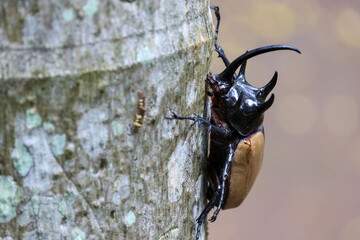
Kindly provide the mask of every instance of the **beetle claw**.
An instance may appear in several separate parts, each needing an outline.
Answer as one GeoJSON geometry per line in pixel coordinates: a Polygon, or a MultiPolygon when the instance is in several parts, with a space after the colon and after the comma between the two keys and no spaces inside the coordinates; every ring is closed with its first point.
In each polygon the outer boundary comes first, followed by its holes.
{"type": "Polygon", "coordinates": [[[217,217],[218,216],[214,214],[209,220],[211,222],[212,222],[216,221],[217,217]]]}
{"type": "Polygon", "coordinates": [[[219,7],[217,6],[211,6],[209,7],[215,11],[215,12],[219,12],[219,7]]]}
{"type": "Polygon", "coordinates": [[[214,213],[213,216],[208,220],[211,222],[212,222],[216,221],[218,213],[219,213],[220,209],[221,208],[217,208],[214,213]]]}
{"type": "Polygon", "coordinates": [[[170,117],[165,117],[165,119],[172,120],[176,119],[177,115],[170,107],[169,110],[170,111],[172,116],[170,117]]]}
{"type": "Polygon", "coordinates": [[[201,228],[203,221],[199,220],[201,219],[199,217],[196,221],[198,225],[197,224],[196,234],[196,238],[194,239],[198,240],[199,238],[200,233],[201,229],[201,228]]]}
{"type": "Polygon", "coordinates": [[[175,111],[170,108],[169,107],[169,111],[171,112],[171,117],[165,117],[165,119],[172,120],[183,120],[188,119],[192,120],[192,118],[190,117],[185,117],[178,115],[175,111]]]}
{"type": "Polygon", "coordinates": [[[192,128],[196,123],[196,121],[194,121],[191,125],[192,128]]]}

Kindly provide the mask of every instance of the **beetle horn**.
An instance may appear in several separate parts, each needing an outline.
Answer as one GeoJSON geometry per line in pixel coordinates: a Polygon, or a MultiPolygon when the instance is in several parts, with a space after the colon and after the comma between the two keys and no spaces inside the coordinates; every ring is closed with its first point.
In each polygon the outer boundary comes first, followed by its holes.
{"type": "MultiPolygon", "coordinates": [[[[250,51],[245,52],[245,53],[234,60],[224,71],[219,74],[218,73],[218,78],[223,79],[225,82],[227,79],[231,79],[234,74],[237,68],[241,65],[247,60],[258,55],[263,54],[269,52],[281,50],[291,50],[296,52],[301,53],[297,48],[287,45],[269,45],[271,46],[267,46],[254,49],[250,51]]],[[[244,71],[245,69],[246,64],[243,68],[244,71]]]]}
{"type": "Polygon", "coordinates": [[[264,86],[265,87],[260,88],[260,92],[261,90],[263,97],[264,95],[264,98],[268,95],[275,86],[277,82],[277,80],[278,74],[276,70],[272,78],[269,83],[264,86]]]}
{"type": "Polygon", "coordinates": [[[245,74],[246,65],[247,61],[246,61],[242,63],[240,67],[239,74],[238,72],[237,80],[240,80],[241,82],[249,85],[250,84],[246,81],[245,74]]]}
{"type": "Polygon", "coordinates": [[[245,72],[247,61],[244,61],[241,65],[239,72],[239,75],[245,75],[245,72]]]}
{"type": "Polygon", "coordinates": [[[275,96],[273,93],[270,98],[265,102],[262,104],[261,105],[259,109],[259,112],[263,113],[264,112],[268,109],[270,108],[274,101],[275,96]]]}

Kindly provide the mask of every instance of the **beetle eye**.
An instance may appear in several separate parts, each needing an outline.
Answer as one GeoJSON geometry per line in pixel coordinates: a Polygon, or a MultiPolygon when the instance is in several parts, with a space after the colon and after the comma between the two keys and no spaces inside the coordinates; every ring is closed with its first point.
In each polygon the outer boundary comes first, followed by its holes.
{"type": "Polygon", "coordinates": [[[225,84],[219,84],[218,87],[218,92],[220,95],[224,95],[228,93],[227,92],[229,91],[229,86],[228,86],[225,84]]]}
{"type": "Polygon", "coordinates": [[[264,92],[262,90],[258,91],[258,93],[256,95],[257,98],[259,99],[263,99],[264,97],[264,92]]]}

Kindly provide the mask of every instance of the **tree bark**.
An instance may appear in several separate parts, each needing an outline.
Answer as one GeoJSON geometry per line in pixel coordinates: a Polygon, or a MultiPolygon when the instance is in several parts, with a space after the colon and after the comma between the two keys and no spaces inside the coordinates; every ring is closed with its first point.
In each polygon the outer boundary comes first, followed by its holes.
{"type": "MultiPolygon", "coordinates": [[[[213,31],[208,0],[192,1],[179,0],[111,1],[87,0],[66,1],[44,0],[24,1],[2,0],[0,6],[0,239],[192,239],[195,235],[195,220],[203,208],[205,199],[205,183],[203,171],[206,136],[198,127],[190,127],[189,123],[164,120],[169,107],[183,114],[200,113],[204,111],[204,79],[209,69],[211,56],[213,31]],[[145,100],[145,120],[140,128],[134,127],[135,115],[143,113],[139,97],[145,100]]],[[[203,230],[201,237],[206,238],[203,230]]]]}

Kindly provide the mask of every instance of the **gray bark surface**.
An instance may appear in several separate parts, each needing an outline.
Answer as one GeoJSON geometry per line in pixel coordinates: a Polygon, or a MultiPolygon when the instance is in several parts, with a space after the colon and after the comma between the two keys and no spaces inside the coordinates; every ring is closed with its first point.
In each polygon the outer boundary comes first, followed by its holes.
{"type": "MultiPolygon", "coordinates": [[[[211,56],[213,32],[208,0],[193,1],[183,0],[108,1],[92,0],[58,1],[38,0],[24,1],[2,0],[0,4],[0,239],[193,239],[195,235],[195,220],[203,208],[205,201],[205,182],[203,174],[204,161],[202,151],[206,151],[206,135],[201,132],[199,127],[190,127],[190,123],[165,120],[169,107],[183,114],[202,113],[204,109],[204,79],[209,69],[211,56]],[[146,118],[142,128],[136,129],[133,125],[138,108],[138,95],[142,91],[146,96],[146,118]]],[[[204,227],[200,237],[205,238],[204,227]]]]}

